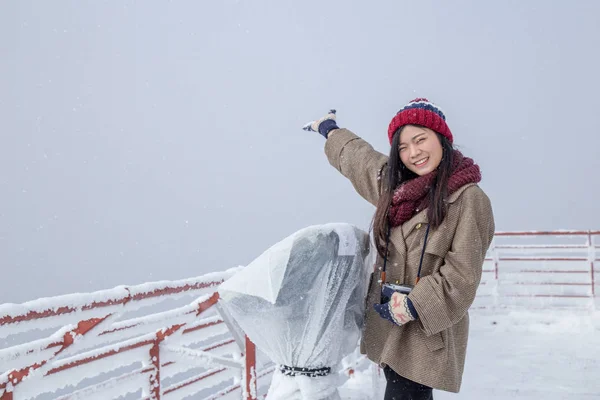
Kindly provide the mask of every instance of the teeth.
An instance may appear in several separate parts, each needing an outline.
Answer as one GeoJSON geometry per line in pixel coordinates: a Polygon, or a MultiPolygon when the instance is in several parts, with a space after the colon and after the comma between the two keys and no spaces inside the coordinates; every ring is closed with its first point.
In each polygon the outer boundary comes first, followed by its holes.
{"type": "Polygon", "coordinates": [[[420,165],[424,163],[428,160],[428,158],[424,158],[426,159],[423,159],[415,163],[415,165],[420,165]]]}

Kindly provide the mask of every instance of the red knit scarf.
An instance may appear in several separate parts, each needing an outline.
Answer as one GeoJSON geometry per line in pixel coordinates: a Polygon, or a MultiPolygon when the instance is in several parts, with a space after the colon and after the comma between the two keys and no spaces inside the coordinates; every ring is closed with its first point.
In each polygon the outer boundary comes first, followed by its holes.
{"type": "MultiPolygon", "coordinates": [[[[401,225],[410,219],[417,213],[428,207],[430,189],[438,172],[437,169],[426,175],[417,177],[405,182],[394,191],[389,216],[390,224],[394,227],[401,225]]],[[[458,150],[454,150],[453,170],[448,182],[447,195],[449,196],[461,187],[469,183],[478,183],[481,179],[481,173],[479,167],[471,158],[465,157],[458,150]]]]}

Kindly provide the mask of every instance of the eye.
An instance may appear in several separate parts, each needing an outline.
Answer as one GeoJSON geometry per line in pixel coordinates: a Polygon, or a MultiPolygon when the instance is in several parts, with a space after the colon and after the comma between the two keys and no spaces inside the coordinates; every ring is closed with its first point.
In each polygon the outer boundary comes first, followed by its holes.
{"type": "Polygon", "coordinates": [[[401,152],[407,149],[405,148],[407,147],[400,147],[399,150],[401,152]]]}
{"type": "Polygon", "coordinates": [[[424,137],[422,137],[418,139],[416,143],[418,144],[426,140],[424,137]]]}

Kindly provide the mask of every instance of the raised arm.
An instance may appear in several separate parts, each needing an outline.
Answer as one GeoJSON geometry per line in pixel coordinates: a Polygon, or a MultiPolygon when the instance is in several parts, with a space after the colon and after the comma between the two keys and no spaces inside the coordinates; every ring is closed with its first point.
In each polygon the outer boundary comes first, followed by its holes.
{"type": "Polygon", "coordinates": [[[381,191],[381,179],[384,174],[384,168],[388,162],[388,157],[374,150],[371,145],[347,129],[340,129],[336,123],[336,110],[332,109],[321,119],[310,122],[303,127],[304,130],[318,132],[327,139],[325,146],[325,152],[331,165],[349,179],[358,193],[371,204],[376,205],[381,191]]]}
{"type": "Polygon", "coordinates": [[[358,193],[371,204],[376,205],[380,195],[382,174],[388,160],[387,156],[373,149],[370,144],[347,129],[336,129],[329,132],[328,138],[325,145],[325,152],[330,163],[335,168],[348,178],[358,193]]]}

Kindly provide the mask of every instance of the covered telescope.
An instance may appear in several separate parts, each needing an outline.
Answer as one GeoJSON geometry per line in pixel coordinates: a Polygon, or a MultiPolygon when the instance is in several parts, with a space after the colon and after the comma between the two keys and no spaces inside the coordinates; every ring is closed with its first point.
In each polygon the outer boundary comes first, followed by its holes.
{"type": "Polygon", "coordinates": [[[220,286],[221,306],[260,350],[278,365],[267,398],[271,400],[328,400],[339,399],[337,388],[340,383],[338,372],[341,359],[356,349],[362,327],[368,276],[371,270],[369,234],[349,224],[327,224],[308,227],[297,232],[271,247],[250,264],[220,286]]]}

